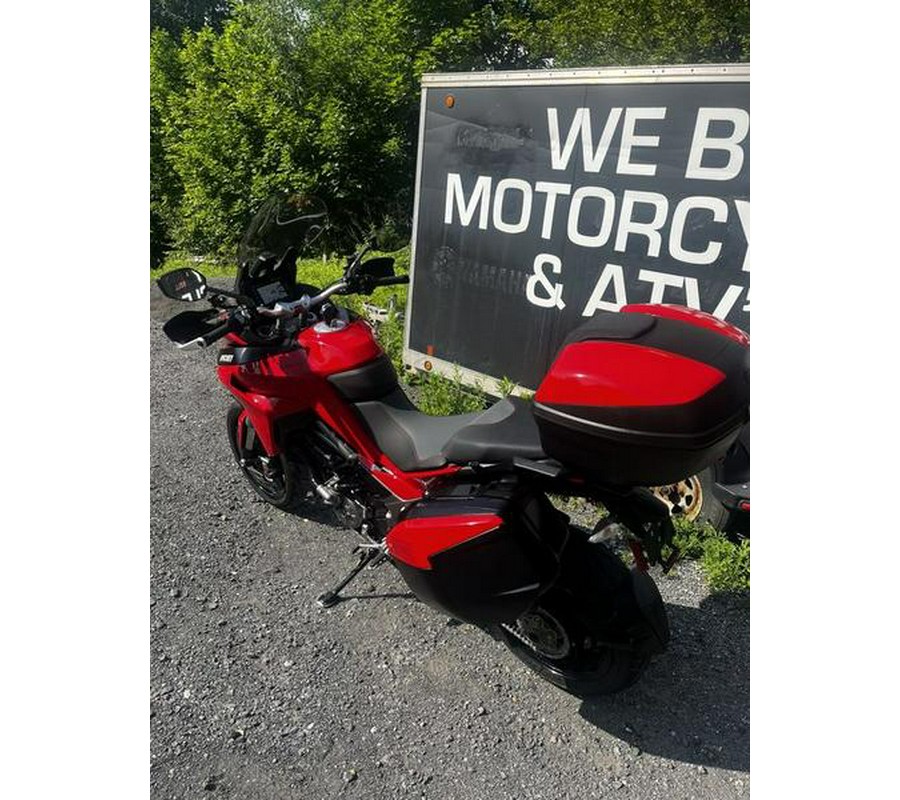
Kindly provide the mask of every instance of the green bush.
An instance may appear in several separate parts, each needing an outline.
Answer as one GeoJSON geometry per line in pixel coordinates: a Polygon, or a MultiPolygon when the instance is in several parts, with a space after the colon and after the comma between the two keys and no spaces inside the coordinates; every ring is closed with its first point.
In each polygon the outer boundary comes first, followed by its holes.
{"type": "Polygon", "coordinates": [[[722,536],[715,536],[707,540],[701,560],[701,566],[711,590],[715,592],[734,592],[750,590],[750,543],[748,539],[735,544],[722,536]]]}
{"type": "Polygon", "coordinates": [[[675,6],[668,0],[440,0],[424,3],[411,0],[319,0],[313,4],[279,0],[153,0],[151,11],[150,79],[151,205],[155,254],[167,243],[197,253],[233,253],[252,212],[271,191],[288,189],[319,194],[333,213],[335,240],[343,244],[362,230],[379,229],[387,249],[397,247],[410,236],[421,77],[423,72],[594,66],[615,64],[717,62],[749,58],[749,0],[682,0],[675,6]]]}
{"type": "Polygon", "coordinates": [[[389,313],[388,319],[379,325],[377,331],[378,339],[381,346],[390,359],[401,378],[405,375],[405,367],[403,359],[404,320],[399,311],[395,310],[389,313]]]}
{"type": "Polygon", "coordinates": [[[421,411],[432,415],[441,416],[482,411],[486,406],[486,397],[477,387],[473,389],[463,384],[458,368],[451,379],[435,373],[428,373],[412,377],[413,384],[418,387],[417,404],[421,411]]]}
{"type": "Polygon", "coordinates": [[[699,559],[701,568],[711,590],[715,592],[736,592],[750,590],[750,544],[749,539],[734,543],[707,523],[701,524],[692,523],[681,517],[674,517],[674,522],[676,531],[675,544],[686,558],[699,559]]]}

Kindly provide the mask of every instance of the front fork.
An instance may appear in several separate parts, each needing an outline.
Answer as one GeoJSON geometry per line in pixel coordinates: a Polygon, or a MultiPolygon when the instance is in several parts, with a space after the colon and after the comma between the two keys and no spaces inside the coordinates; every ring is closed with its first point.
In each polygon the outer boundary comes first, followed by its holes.
{"type": "MultiPolygon", "coordinates": [[[[238,448],[238,452],[242,454],[239,461],[241,467],[247,467],[247,460],[243,454],[254,449],[258,440],[261,445],[263,440],[258,437],[253,422],[246,409],[242,409],[237,421],[236,440],[238,448]]],[[[276,457],[272,455],[262,455],[258,457],[264,478],[270,479],[277,474],[277,470],[273,470],[270,460],[276,457]]]]}

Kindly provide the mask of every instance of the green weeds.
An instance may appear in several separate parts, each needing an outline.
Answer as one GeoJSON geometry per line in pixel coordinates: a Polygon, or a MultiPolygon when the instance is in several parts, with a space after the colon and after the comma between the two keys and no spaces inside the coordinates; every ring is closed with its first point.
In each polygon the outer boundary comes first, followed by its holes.
{"type": "Polygon", "coordinates": [[[418,387],[417,404],[421,411],[432,415],[442,416],[480,411],[485,410],[487,403],[486,395],[477,387],[473,389],[463,384],[459,370],[455,369],[452,377],[448,378],[435,373],[411,376],[409,382],[414,386],[418,387]]]}
{"type": "Polygon", "coordinates": [[[675,543],[681,551],[684,557],[698,559],[703,573],[711,590],[715,592],[735,592],[748,591],[750,587],[750,544],[749,539],[733,541],[707,523],[701,524],[690,522],[680,517],[674,517],[676,532],[675,543]]]}

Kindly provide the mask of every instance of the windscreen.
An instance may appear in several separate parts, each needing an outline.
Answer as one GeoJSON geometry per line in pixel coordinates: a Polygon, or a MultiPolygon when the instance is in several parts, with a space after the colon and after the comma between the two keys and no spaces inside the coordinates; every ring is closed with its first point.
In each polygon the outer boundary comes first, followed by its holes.
{"type": "Polygon", "coordinates": [[[325,231],[328,216],[326,207],[322,199],[303,193],[282,193],[268,197],[250,223],[245,233],[238,252],[239,265],[268,255],[280,257],[288,247],[296,247],[302,255],[306,255],[310,246],[325,231]]]}

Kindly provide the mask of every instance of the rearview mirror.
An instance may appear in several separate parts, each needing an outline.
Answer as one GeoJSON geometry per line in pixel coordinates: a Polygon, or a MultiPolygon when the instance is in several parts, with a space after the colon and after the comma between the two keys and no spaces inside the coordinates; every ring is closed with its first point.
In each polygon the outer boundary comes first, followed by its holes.
{"type": "Polygon", "coordinates": [[[207,282],[205,277],[196,270],[189,268],[184,268],[172,271],[162,276],[157,280],[157,284],[164,295],[172,299],[191,302],[202,299],[207,293],[207,282]]]}
{"type": "Polygon", "coordinates": [[[394,277],[394,258],[390,257],[377,257],[362,263],[358,269],[357,274],[371,277],[376,279],[394,277]]]}

